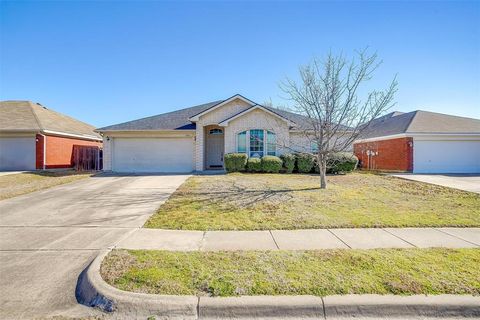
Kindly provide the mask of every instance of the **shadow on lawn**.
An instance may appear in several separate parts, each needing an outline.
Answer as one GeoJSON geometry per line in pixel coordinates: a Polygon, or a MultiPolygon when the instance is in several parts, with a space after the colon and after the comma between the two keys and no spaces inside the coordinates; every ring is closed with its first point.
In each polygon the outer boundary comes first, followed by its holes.
{"type": "Polygon", "coordinates": [[[320,190],[320,187],[316,187],[289,189],[262,189],[258,190],[248,189],[244,187],[234,185],[225,190],[214,190],[208,191],[190,192],[187,194],[194,194],[196,203],[213,202],[219,204],[223,204],[227,207],[230,203],[235,205],[249,207],[259,203],[268,201],[275,204],[278,203],[285,202],[293,198],[293,192],[304,191],[311,191],[320,190]]]}

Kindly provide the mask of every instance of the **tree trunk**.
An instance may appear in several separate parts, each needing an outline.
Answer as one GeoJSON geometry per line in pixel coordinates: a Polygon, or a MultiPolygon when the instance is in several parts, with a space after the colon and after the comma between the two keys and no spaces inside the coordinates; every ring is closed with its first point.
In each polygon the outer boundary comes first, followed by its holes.
{"type": "Polygon", "coordinates": [[[319,163],[320,182],[320,187],[321,189],[325,189],[327,188],[326,173],[326,157],[321,155],[319,163]]]}

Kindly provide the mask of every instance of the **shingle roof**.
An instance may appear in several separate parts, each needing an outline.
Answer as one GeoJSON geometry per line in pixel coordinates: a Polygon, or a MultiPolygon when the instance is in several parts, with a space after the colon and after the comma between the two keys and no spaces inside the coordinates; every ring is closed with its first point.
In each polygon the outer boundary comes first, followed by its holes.
{"type": "Polygon", "coordinates": [[[456,116],[419,110],[406,113],[396,111],[375,119],[366,130],[361,138],[371,138],[406,133],[454,133],[458,134],[465,133],[469,134],[474,133],[480,134],[480,120],[476,119],[456,116]]]}
{"type": "MultiPolygon", "coordinates": [[[[97,132],[112,131],[125,131],[134,130],[138,131],[147,130],[195,130],[196,125],[189,120],[189,118],[206,110],[220,103],[225,100],[220,100],[171,112],[122,123],[96,129],[97,132]]],[[[298,127],[303,129],[309,127],[307,118],[301,115],[275,108],[262,106],[265,108],[295,123],[298,127]]]]}
{"type": "Polygon", "coordinates": [[[29,132],[39,132],[46,130],[59,132],[83,136],[87,138],[102,138],[99,134],[93,131],[94,127],[88,124],[52,110],[31,101],[0,101],[0,131],[7,132],[18,132],[22,131],[29,132]]]}
{"type": "Polygon", "coordinates": [[[146,130],[195,130],[195,123],[190,122],[189,118],[194,115],[200,113],[223,101],[220,100],[191,107],[171,112],[148,117],[109,126],[96,129],[96,131],[103,132],[101,131],[146,130]]]}

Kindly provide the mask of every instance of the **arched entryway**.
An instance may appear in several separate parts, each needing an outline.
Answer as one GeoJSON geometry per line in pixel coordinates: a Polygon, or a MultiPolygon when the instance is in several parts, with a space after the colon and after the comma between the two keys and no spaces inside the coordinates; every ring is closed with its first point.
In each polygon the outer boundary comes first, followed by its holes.
{"type": "Polygon", "coordinates": [[[204,127],[205,131],[205,169],[210,170],[219,170],[223,169],[224,143],[224,128],[214,125],[204,127]]]}

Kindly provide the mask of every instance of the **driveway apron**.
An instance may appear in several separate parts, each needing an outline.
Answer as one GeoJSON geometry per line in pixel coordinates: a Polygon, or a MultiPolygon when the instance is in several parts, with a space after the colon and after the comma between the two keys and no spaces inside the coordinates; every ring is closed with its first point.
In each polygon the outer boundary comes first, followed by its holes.
{"type": "Polygon", "coordinates": [[[80,273],[100,251],[113,246],[143,225],[149,216],[187,179],[189,175],[156,175],[100,176],[9,199],[0,202],[0,319],[26,319],[65,315],[76,317],[95,315],[96,311],[78,304],[75,297],[75,287],[80,273]]]}

